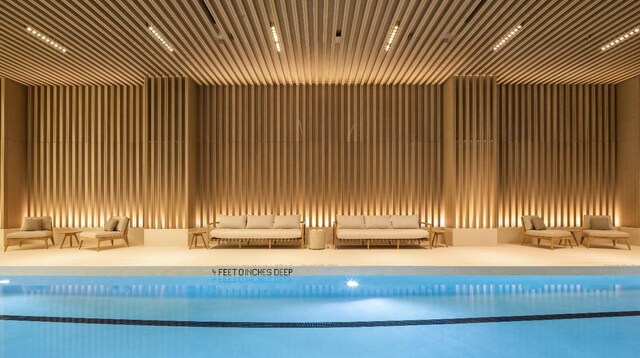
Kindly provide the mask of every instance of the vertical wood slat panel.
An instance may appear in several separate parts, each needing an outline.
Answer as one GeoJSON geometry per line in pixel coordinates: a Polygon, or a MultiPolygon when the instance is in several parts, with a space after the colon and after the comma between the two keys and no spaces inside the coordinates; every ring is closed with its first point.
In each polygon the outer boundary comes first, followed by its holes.
{"type": "Polygon", "coordinates": [[[447,214],[452,218],[446,218],[448,226],[459,228],[490,228],[498,226],[498,199],[500,195],[498,184],[500,169],[500,164],[498,160],[500,146],[499,139],[497,86],[495,78],[486,76],[461,76],[453,78],[448,86],[452,86],[452,92],[448,93],[451,98],[447,100],[451,109],[451,113],[446,120],[450,120],[449,129],[452,142],[450,148],[452,152],[446,159],[454,162],[446,164],[456,167],[448,175],[452,181],[451,186],[447,214]]]}
{"type": "Polygon", "coordinates": [[[0,228],[6,228],[5,215],[5,170],[4,166],[5,150],[5,79],[0,77],[0,160],[3,160],[0,164],[0,228]]]}
{"type": "Polygon", "coordinates": [[[615,186],[615,105],[615,87],[608,85],[558,85],[546,84],[534,85],[500,84],[502,140],[500,226],[518,226],[521,215],[535,214],[544,216],[549,226],[577,226],[581,224],[581,216],[587,214],[602,214],[615,216],[614,204],[615,186]]]}
{"type": "Polygon", "coordinates": [[[442,217],[442,178],[441,88],[437,86],[279,85],[275,86],[207,86],[200,89],[200,140],[199,179],[202,197],[196,222],[213,222],[218,214],[302,214],[310,226],[330,226],[335,215],[344,213],[357,214],[413,213],[438,226],[442,217]]]}
{"type": "Polygon", "coordinates": [[[190,171],[188,165],[188,143],[187,132],[189,116],[189,106],[187,94],[188,78],[147,78],[145,82],[146,102],[146,131],[145,142],[147,147],[145,156],[147,163],[145,167],[146,183],[144,189],[147,196],[143,206],[145,227],[158,229],[185,228],[192,224],[193,220],[188,217],[190,201],[188,177],[190,171]]]}
{"type": "Polygon", "coordinates": [[[142,86],[38,86],[29,88],[30,123],[29,142],[30,169],[29,182],[29,215],[52,215],[56,227],[76,227],[99,226],[112,215],[127,215],[131,217],[133,227],[143,226],[142,209],[144,205],[141,176],[137,170],[143,161],[139,144],[143,139],[139,124],[143,119],[142,86]]]}

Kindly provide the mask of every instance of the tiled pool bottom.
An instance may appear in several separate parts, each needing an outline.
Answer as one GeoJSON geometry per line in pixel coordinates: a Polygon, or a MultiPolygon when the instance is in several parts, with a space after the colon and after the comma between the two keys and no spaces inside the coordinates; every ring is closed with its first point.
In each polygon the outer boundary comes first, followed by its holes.
{"type": "Polygon", "coordinates": [[[76,356],[81,357],[163,357],[226,357],[245,356],[268,357],[281,356],[328,357],[381,356],[501,357],[578,356],[583,357],[636,356],[640,322],[640,278],[636,276],[316,276],[260,277],[2,277],[0,287],[0,357],[76,356]]]}

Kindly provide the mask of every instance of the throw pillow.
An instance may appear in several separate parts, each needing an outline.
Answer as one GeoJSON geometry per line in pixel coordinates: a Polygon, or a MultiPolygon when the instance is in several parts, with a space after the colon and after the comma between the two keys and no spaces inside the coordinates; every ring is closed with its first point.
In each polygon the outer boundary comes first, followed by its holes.
{"type": "Polygon", "coordinates": [[[534,230],[546,230],[546,226],[542,218],[539,217],[535,217],[531,219],[534,230]]]}
{"type": "Polygon", "coordinates": [[[115,231],[119,221],[115,218],[110,218],[105,224],[103,228],[104,231],[115,231]]]}
{"type": "Polygon", "coordinates": [[[590,221],[591,229],[596,230],[611,230],[612,228],[611,219],[608,217],[592,217],[590,221]]]}
{"type": "Polygon", "coordinates": [[[43,220],[40,218],[25,217],[22,224],[21,231],[38,231],[43,230],[43,220]]]}

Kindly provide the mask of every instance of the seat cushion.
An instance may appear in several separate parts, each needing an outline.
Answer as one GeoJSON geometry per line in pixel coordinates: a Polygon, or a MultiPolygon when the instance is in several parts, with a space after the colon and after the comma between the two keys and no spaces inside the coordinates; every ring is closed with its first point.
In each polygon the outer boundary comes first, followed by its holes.
{"type": "Polygon", "coordinates": [[[421,229],[337,229],[337,237],[340,239],[388,239],[392,240],[401,239],[409,239],[428,238],[428,231],[421,229]]]}
{"type": "Polygon", "coordinates": [[[364,216],[365,224],[366,229],[388,229],[392,228],[391,223],[391,217],[388,215],[369,215],[364,216]]]}
{"type": "Polygon", "coordinates": [[[300,228],[301,220],[300,215],[278,215],[274,217],[274,229],[295,229],[300,228]]]}
{"type": "Polygon", "coordinates": [[[274,221],[274,215],[248,215],[247,218],[246,229],[273,229],[274,221]]]}
{"type": "Polygon", "coordinates": [[[243,229],[246,227],[247,215],[221,215],[218,219],[219,224],[218,228],[235,229],[243,229]]]}
{"type": "Polygon", "coordinates": [[[392,227],[395,229],[418,229],[420,224],[418,215],[393,215],[391,217],[392,227]]]}
{"type": "Polygon", "coordinates": [[[117,231],[86,231],[78,234],[79,237],[90,238],[111,238],[122,237],[122,233],[117,231]]]}
{"type": "Polygon", "coordinates": [[[44,230],[39,230],[37,231],[20,231],[11,233],[6,235],[7,238],[12,239],[27,239],[44,238],[52,235],[52,231],[44,230]]]}
{"type": "Polygon", "coordinates": [[[621,231],[615,230],[595,230],[590,229],[586,230],[583,230],[582,232],[584,236],[594,237],[611,238],[627,238],[629,237],[629,233],[621,231]]]}
{"type": "Polygon", "coordinates": [[[340,215],[336,216],[338,228],[349,229],[365,229],[365,225],[364,216],[360,215],[340,215]]]}
{"type": "Polygon", "coordinates": [[[301,229],[228,229],[224,229],[218,228],[212,230],[210,233],[211,238],[232,239],[277,239],[302,238],[301,229]]]}
{"type": "Polygon", "coordinates": [[[22,222],[21,231],[39,231],[43,230],[44,223],[42,218],[34,217],[24,217],[22,222]]]}
{"type": "Polygon", "coordinates": [[[571,233],[569,231],[559,230],[528,230],[527,232],[526,230],[526,235],[536,237],[552,237],[556,238],[567,237],[571,237],[571,233]]]}

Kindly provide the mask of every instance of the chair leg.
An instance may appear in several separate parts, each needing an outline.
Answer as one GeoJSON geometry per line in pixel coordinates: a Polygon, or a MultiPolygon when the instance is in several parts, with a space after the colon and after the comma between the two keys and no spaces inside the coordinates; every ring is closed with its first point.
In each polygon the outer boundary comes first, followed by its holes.
{"type": "Polygon", "coordinates": [[[554,250],[554,240],[552,237],[550,240],[550,249],[553,250],[554,250]]]}
{"type": "Polygon", "coordinates": [[[113,239],[109,241],[111,241],[111,246],[115,245],[114,244],[114,240],[113,239]]]}
{"type": "Polygon", "coordinates": [[[568,242],[570,247],[571,247],[572,250],[573,248],[573,243],[572,243],[570,238],[566,238],[568,239],[565,239],[565,247],[567,242],[568,242]]]}
{"type": "Polygon", "coordinates": [[[630,242],[629,239],[627,239],[625,240],[629,250],[631,250],[630,242]]]}
{"type": "Polygon", "coordinates": [[[612,240],[613,246],[616,247],[616,240],[612,240]]]}
{"type": "Polygon", "coordinates": [[[400,247],[400,242],[401,241],[397,240],[397,249],[401,248],[400,247]]]}
{"type": "Polygon", "coordinates": [[[523,235],[523,240],[522,238],[521,246],[523,246],[524,245],[527,238],[527,237],[523,235]]]}
{"type": "Polygon", "coordinates": [[[124,237],[124,240],[128,248],[129,246],[130,248],[130,246],[129,242],[128,237],[124,237]]]}
{"type": "Polygon", "coordinates": [[[79,243],[78,249],[80,250],[81,249],[84,242],[84,240],[80,240],[79,243]]]}
{"type": "Polygon", "coordinates": [[[46,239],[44,240],[46,249],[50,248],[49,247],[49,243],[47,242],[50,240],[46,239]]]}
{"type": "Polygon", "coordinates": [[[370,249],[370,240],[365,241],[367,242],[367,249],[370,249]]]}
{"type": "Polygon", "coordinates": [[[98,240],[97,241],[97,252],[101,251],[100,250],[100,242],[102,241],[98,240]]]}

